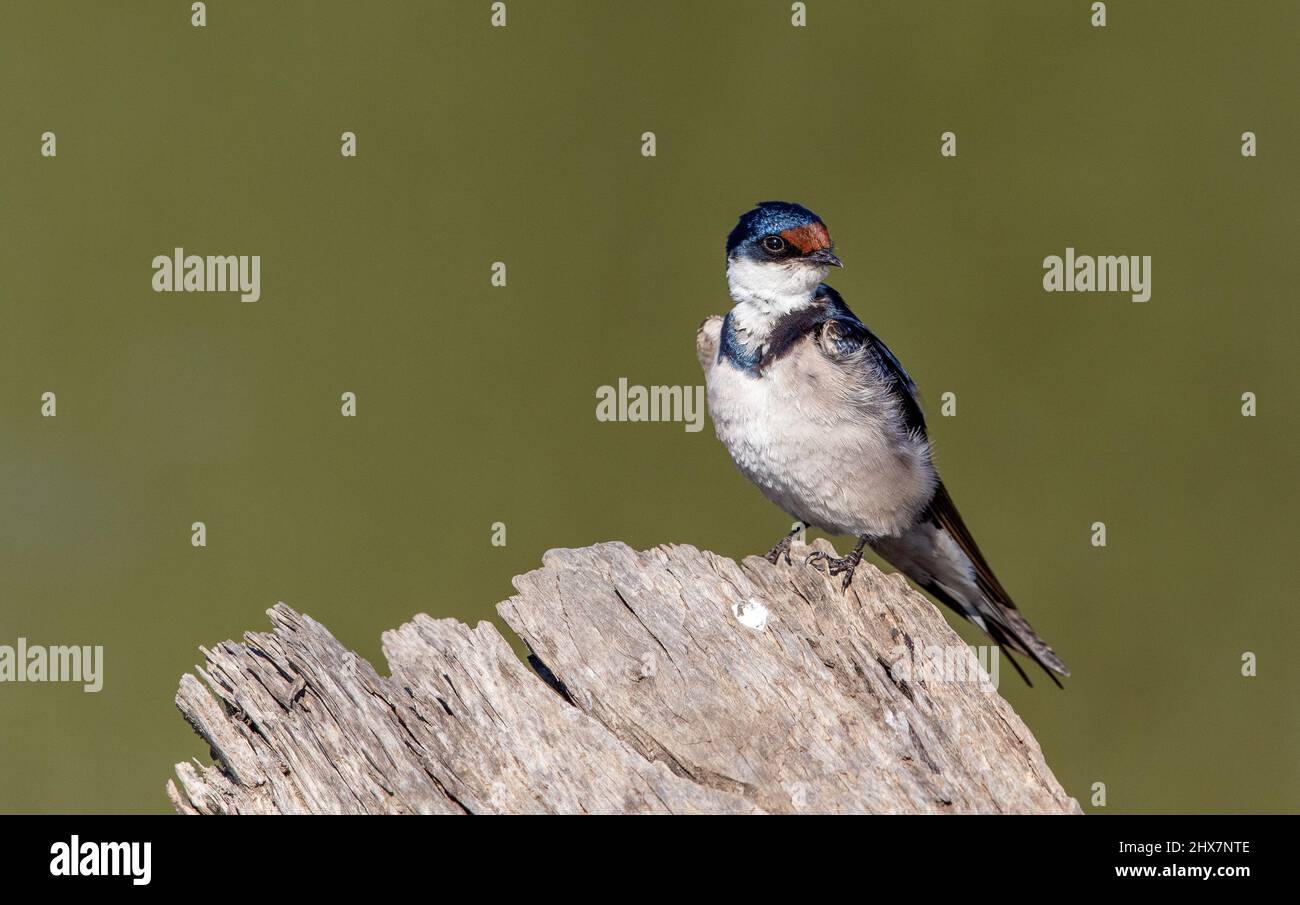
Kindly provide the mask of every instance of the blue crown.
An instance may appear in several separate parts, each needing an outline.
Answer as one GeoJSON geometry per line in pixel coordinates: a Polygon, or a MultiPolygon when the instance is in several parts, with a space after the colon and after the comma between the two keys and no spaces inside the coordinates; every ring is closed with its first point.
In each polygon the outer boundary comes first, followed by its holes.
{"type": "Polygon", "coordinates": [[[738,246],[762,236],[779,234],[785,230],[822,222],[818,216],[799,204],[779,201],[766,201],[758,203],[757,207],[741,215],[736,226],[729,234],[726,245],[726,251],[729,256],[738,246]]]}

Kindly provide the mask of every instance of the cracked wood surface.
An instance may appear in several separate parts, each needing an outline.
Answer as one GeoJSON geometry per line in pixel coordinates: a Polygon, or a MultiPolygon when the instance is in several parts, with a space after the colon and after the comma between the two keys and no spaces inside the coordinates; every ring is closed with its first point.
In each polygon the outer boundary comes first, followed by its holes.
{"type": "Polygon", "coordinates": [[[974,677],[944,681],[924,669],[925,650],[964,648],[935,606],[904,582],[863,563],[848,591],[796,558],[793,566],[750,557],[741,564],[689,546],[663,546],[640,553],[619,542],[547,552],[542,568],[515,579],[518,594],[498,606],[499,614],[530,648],[535,671],[521,661],[492,623],[475,626],[424,615],[382,636],[389,677],[343,646],[320,624],[281,603],[269,611],[274,630],[205,649],[206,665],[182,679],[175,703],[212,750],[213,764],[179,763],[167,794],[180,813],[935,813],[988,812],[1081,813],[1047,768],[1037,742],[1005,700],[974,677]]]}

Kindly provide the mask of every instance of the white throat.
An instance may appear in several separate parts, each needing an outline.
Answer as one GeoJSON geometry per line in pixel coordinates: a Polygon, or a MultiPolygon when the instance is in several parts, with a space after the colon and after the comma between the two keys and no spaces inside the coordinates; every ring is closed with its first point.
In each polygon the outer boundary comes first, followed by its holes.
{"type": "Polygon", "coordinates": [[[755,348],[765,343],[775,324],[781,317],[810,305],[817,289],[827,275],[829,267],[811,265],[806,262],[759,262],[740,257],[728,258],[727,277],[730,294],[735,304],[732,310],[733,324],[742,343],[749,348],[755,348]]]}

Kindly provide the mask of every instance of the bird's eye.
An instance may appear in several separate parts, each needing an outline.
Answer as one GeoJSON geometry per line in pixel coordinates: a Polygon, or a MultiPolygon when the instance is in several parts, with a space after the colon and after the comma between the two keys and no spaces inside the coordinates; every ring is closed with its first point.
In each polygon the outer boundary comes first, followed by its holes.
{"type": "Polygon", "coordinates": [[[763,247],[769,252],[774,253],[778,253],[784,250],[786,246],[785,242],[781,237],[774,235],[769,235],[762,239],[763,247]]]}

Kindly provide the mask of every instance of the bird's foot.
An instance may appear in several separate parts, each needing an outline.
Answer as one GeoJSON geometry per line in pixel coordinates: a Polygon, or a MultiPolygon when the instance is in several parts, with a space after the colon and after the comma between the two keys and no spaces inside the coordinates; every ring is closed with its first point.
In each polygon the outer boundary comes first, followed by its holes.
{"type": "Polygon", "coordinates": [[[775,565],[783,556],[787,565],[793,564],[790,554],[790,550],[793,539],[793,534],[786,536],[769,550],[764,557],[771,563],[775,565]]]}
{"type": "Polygon", "coordinates": [[[831,576],[843,575],[841,582],[842,589],[847,590],[851,583],[855,571],[862,559],[862,553],[860,547],[843,556],[837,558],[821,551],[817,551],[809,555],[805,560],[805,564],[818,568],[819,564],[825,563],[827,567],[827,574],[831,576]]]}

